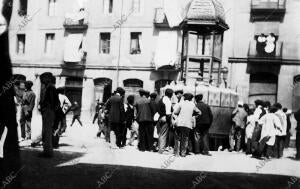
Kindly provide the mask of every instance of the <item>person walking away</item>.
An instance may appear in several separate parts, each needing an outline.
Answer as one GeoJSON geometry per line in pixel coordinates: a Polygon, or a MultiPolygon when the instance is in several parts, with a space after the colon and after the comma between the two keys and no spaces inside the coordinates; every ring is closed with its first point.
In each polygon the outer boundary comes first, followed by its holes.
{"type": "Polygon", "coordinates": [[[159,148],[158,151],[161,155],[164,152],[167,146],[167,144],[169,129],[171,125],[172,105],[171,99],[173,95],[173,90],[171,89],[166,89],[165,94],[160,100],[158,104],[158,111],[159,115],[158,128],[157,126],[159,133],[158,144],[159,148]]]}
{"type": "Polygon", "coordinates": [[[125,91],[123,88],[119,87],[116,90],[114,95],[107,101],[106,106],[106,110],[107,110],[109,114],[108,118],[109,120],[110,132],[110,136],[111,148],[116,149],[117,147],[121,147],[122,134],[125,121],[125,116],[124,99],[125,91]]]}
{"type": "Polygon", "coordinates": [[[150,105],[150,100],[146,97],[150,95],[150,92],[149,92],[142,89],[139,91],[140,97],[136,102],[135,108],[136,112],[136,121],[138,122],[139,126],[139,131],[138,129],[139,135],[139,140],[138,149],[141,151],[149,151],[153,150],[153,117],[154,115],[150,105]]]}
{"type": "Polygon", "coordinates": [[[299,161],[300,161],[300,108],[298,111],[294,113],[294,116],[297,122],[296,133],[296,154],[295,159],[299,161]]]}
{"type": "Polygon", "coordinates": [[[245,128],[246,135],[246,139],[245,137],[246,143],[246,154],[252,154],[252,137],[257,120],[254,114],[255,109],[253,108],[249,108],[248,117],[247,115],[246,124],[246,130],[245,128]]]}
{"type": "Polygon", "coordinates": [[[54,88],[55,81],[55,77],[51,74],[53,73],[46,72],[48,73],[44,73],[42,79],[41,77],[41,82],[44,86],[43,88],[44,92],[42,92],[40,105],[42,116],[43,125],[42,126],[42,133],[43,149],[44,151],[38,156],[49,158],[53,156],[53,144],[52,140],[53,134],[53,130],[55,119],[55,113],[57,108],[59,108],[59,101],[57,92],[55,86],[54,88]]]}
{"type": "Polygon", "coordinates": [[[134,119],[134,97],[133,95],[129,95],[127,98],[127,100],[125,116],[126,121],[125,128],[126,131],[124,132],[123,136],[125,136],[125,142],[123,137],[123,143],[127,144],[126,143],[127,129],[131,130],[130,131],[130,137],[128,145],[132,146],[134,144],[132,144],[134,140],[138,133],[139,132],[132,127],[134,119]]]}
{"type": "Polygon", "coordinates": [[[193,134],[194,136],[194,140],[195,154],[197,154],[201,153],[201,154],[210,156],[209,149],[209,129],[213,121],[213,115],[210,107],[202,101],[203,97],[202,93],[197,95],[195,96],[196,104],[197,102],[196,107],[200,110],[202,114],[196,117],[196,127],[193,134]]]}
{"type": "Polygon", "coordinates": [[[193,97],[193,95],[189,93],[185,93],[187,94],[184,94],[184,100],[181,102],[179,104],[174,111],[174,114],[178,115],[177,120],[176,118],[175,137],[175,142],[174,153],[178,158],[179,154],[181,157],[185,157],[187,152],[188,145],[189,135],[190,132],[193,127],[193,115],[196,114],[201,115],[201,112],[192,101],[193,97]]]}
{"type": "Polygon", "coordinates": [[[276,137],[276,129],[280,128],[281,126],[280,120],[279,120],[278,116],[274,115],[277,110],[277,108],[273,106],[272,106],[267,111],[265,115],[259,120],[258,124],[262,125],[261,136],[258,149],[253,155],[255,157],[260,158],[262,155],[269,159],[269,158],[273,156],[273,151],[275,143],[276,137]]]}
{"type": "Polygon", "coordinates": [[[60,103],[60,105],[63,115],[62,113],[62,117],[60,121],[60,129],[58,134],[61,135],[65,132],[67,127],[66,120],[66,116],[68,112],[69,112],[72,105],[72,104],[68,98],[64,93],[64,88],[59,88],[57,89],[60,103]]]}
{"type": "Polygon", "coordinates": [[[284,144],[285,148],[288,148],[289,147],[291,134],[290,132],[291,126],[291,112],[292,114],[291,110],[286,109],[288,108],[283,108],[283,111],[286,115],[287,119],[287,123],[286,136],[284,144]]]}
{"type": "Polygon", "coordinates": [[[83,126],[81,121],[80,119],[81,109],[78,103],[76,102],[78,101],[74,101],[73,105],[71,109],[72,112],[73,110],[73,115],[72,122],[70,126],[71,127],[72,127],[76,119],[78,121],[82,128],[82,126],[83,126]]]}
{"type": "Polygon", "coordinates": [[[34,92],[32,90],[33,82],[31,81],[26,81],[25,84],[25,92],[23,96],[22,105],[22,111],[24,115],[25,123],[25,139],[27,140],[31,140],[31,126],[32,114],[35,104],[35,100],[36,96],[34,92]]]}
{"type": "Polygon", "coordinates": [[[246,111],[245,111],[243,106],[243,102],[239,101],[238,103],[238,107],[232,112],[233,117],[232,122],[233,120],[233,124],[230,135],[230,151],[234,150],[239,151],[241,150],[242,130],[245,128],[245,123],[247,115],[246,111]]]}
{"type": "Polygon", "coordinates": [[[279,103],[275,103],[274,106],[278,109],[275,113],[276,116],[280,119],[281,127],[277,128],[275,144],[274,149],[274,157],[276,158],[280,158],[283,156],[284,144],[286,136],[287,122],[286,114],[282,111],[282,105],[279,103]]]}
{"type": "Polygon", "coordinates": [[[99,110],[101,109],[101,105],[99,101],[99,100],[98,98],[97,103],[95,107],[95,114],[93,120],[93,125],[95,122],[98,118],[99,110]]]}

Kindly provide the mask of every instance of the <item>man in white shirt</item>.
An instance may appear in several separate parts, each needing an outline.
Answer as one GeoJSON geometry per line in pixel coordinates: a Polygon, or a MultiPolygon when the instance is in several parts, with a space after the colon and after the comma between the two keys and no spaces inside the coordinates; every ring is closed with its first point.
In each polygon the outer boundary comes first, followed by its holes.
{"type": "Polygon", "coordinates": [[[283,155],[284,145],[286,136],[287,124],[287,119],[286,115],[282,110],[282,105],[279,103],[275,103],[274,106],[278,109],[275,113],[275,115],[279,118],[281,125],[281,127],[276,130],[276,139],[274,149],[274,154],[275,158],[281,158],[283,155]]]}
{"type": "Polygon", "coordinates": [[[282,126],[281,125],[279,118],[275,115],[275,113],[277,110],[277,108],[273,106],[274,107],[270,107],[269,112],[268,112],[263,116],[262,116],[258,122],[258,124],[262,125],[261,135],[259,143],[259,156],[264,155],[268,158],[273,155],[273,148],[275,144],[276,134],[276,129],[278,129],[282,126]]]}
{"type": "Polygon", "coordinates": [[[158,125],[157,126],[159,134],[158,142],[159,152],[159,153],[163,153],[165,150],[165,149],[167,146],[168,137],[169,133],[169,129],[171,125],[172,105],[171,99],[173,95],[173,90],[171,89],[166,89],[165,94],[159,102],[158,105],[158,112],[160,116],[158,125]]]}

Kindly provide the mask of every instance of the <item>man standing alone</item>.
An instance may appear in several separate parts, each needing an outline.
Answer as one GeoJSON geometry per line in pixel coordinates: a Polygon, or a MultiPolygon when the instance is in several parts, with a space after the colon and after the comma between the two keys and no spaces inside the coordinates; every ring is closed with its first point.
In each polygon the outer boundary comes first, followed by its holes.
{"type": "Polygon", "coordinates": [[[196,127],[194,131],[195,151],[196,154],[201,153],[204,155],[206,155],[210,156],[209,151],[209,139],[208,132],[211,125],[213,121],[213,115],[211,110],[209,106],[202,101],[203,97],[203,95],[201,94],[199,94],[195,96],[196,103],[197,103],[196,107],[203,113],[197,117],[196,118],[196,127]]]}
{"type": "Polygon", "coordinates": [[[42,116],[42,136],[43,146],[44,152],[39,156],[49,158],[53,156],[53,143],[52,139],[53,135],[53,130],[55,119],[55,114],[56,110],[60,105],[58,95],[55,86],[54,87],[55,81],[55,77],[51,74],[53,73],[46,72],[48,73],[44,73],[41,77],[41,84],[42,82],[44,92],[42,92],[40,105],[42,116]]]}

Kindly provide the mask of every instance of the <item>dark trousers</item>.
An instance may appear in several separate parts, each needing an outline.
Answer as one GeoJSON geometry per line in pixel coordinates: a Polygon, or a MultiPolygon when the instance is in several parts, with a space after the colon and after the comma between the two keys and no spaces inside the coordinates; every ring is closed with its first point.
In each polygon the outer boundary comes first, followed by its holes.
{"type": "Polygon", "coordinates": [[[248,138],[246,144],[246,154],[252,154],[252,139],[248,138]]]}
{"type": "Polygon", "coordinates": [[[285,136],[276,136],[276,138],[274,148],[274,157],[277,158],[281,158],[283,155],[284,146],[285,136]]]}
{"type": "Polygon", "coordinates": [[[157,125],[158,128],[156,129],[159,131],[158,138],[159,136],[158,141],[159,153],[165,152],[164,151],[167,145],[168,134],[169,130],[169,126],[168,122],[159,122],[157,125]]]}
{"type": "Polygon", "coordinates": [[[55,113],[53,110],[49,109],[44,109],[42,113],[42,133],[43,149],[45,154],[48,155],[52,156],[53,154],[53,144],[52,142],[53,130],[55,119],[55,113]]]}
{"type": "Polygon", "coordinates": [[[139,142],[138,147],[140,151],[148,151],[152,150],[153,146],[153,123],[151,122],[139,122],[139,142]]]}
{"type": "Polygon", "coordinates": [[[300,131],[297,131],[296,136],[296,151],[297,151],[296,155],[296,159],[300,160],[300,131]]]}
{"type": "Polygon", "coordinates": [[[105,131],[105,138],[106,142],[110,142],[110,134],[111,128],[109,123],[106,119],[104,122],[104,127],[106,128],[105,131]]]}
{"type": "Polygon", "coordinates": [[[167,146],[172,147],[174,148],[175,140],[175,128],[171,127],[169,129],[168,135],[168,139],[167,146]]]}
{"type": "Polygon", "coordinates": [[[65,114],[62,118],[60,123],[61,125],[59,133],[60,135],[65,132],[67,127],[66,120],[66,116],[65,114]]]}
{"type": "Polygon", "coordinates": [[[95,113],[93,120],[93,125],[98,117],[98,113],[95,113]]]}
{"type": "Polygon", "coordinates": [[[73,118],[72,120],[71,127],[74,123],[76,119],[82,127],[82,123],[80,119],[80,115],[73,115],[73,118]]]}
{"type": "Polygon", "coordinates": [[[20,121],[21,135],[21,136],[24,140],[26,137],[26,133],[25,129],[26,125],[25,126],[26,122],[25,118],[25,114],[23,110],[24,109],[21,109],[21,113],[19,123],[20,121]]]}
{"type": "Polygon", "coordinates": [[[192,129],[190,129],[186,127],[176,127],[175,130],[175,141],[174,154],[177,156],[186,156],[188,145],[189,138],[189,134],[191,130],[192,129]]]}
{"type": "Polygon", "coordinates": [[[116,144],[118,147],[122,147],[122,138],[123,134],[124,124],[118,123],[112,123],[110,124],[111,128],[111,132],[112,131],[115,133],[116,137],[116,144]]]}
{"type": "Polygon", "coordinates": [[[290,139],[291,135],[289,131],[288,130],[285,138],[285,148],[288,148],[290,144],[290,139]]]}
{"type": "Polygon", "coordinates": [[[230,135],[230,149],[233,150],[240,151],[242,146],[242,135],[243,129],[241,127],[237,126],[234,124],[232,127],[230,135]],[[234,144],[235,142],[235,146],[234,144]]]}
{"type": "Polygon", "coordinates": [[[196,127],[194,130],[194,149],[195,147],[194,151],[196,154],[201,153],[208,154],[209,150],[209,135],[208,133],[209,129],[209,125],[206,125],[204,128],[200,127],[196,127]]]}

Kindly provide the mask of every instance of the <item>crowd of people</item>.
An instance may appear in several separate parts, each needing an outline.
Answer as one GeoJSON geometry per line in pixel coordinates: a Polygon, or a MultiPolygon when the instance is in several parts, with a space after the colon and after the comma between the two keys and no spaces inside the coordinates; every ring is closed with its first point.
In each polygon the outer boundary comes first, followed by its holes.
{"type": "MultiPolygon", "coordinates": [[[[180,156],[184,157],[189,154],[201,154],[210,156],[209,149],[209,130],[213,122],[213,114],[209,105],[202,101],[204,95],[200,94],[195,96],[190,93],[185,93],[181,90],[166,89],[162,97],[159,99],[156,93],[151,93],[143,89],[139,90],[139,96],[133,95],[126,96],[124,88],[118,87],[107,101],[103,103],[98,100],[95,109],[95,114],[93,118],[93,124],[97,121],[99,129],[97,134],[97,138],[103,136],[112,149],[123,148],[127,145],[132,146],[136,140],[138,150],[157,152],[161,154],[172,153],[176,156],[180,156]]],[[[282,158],[284,147],[289,147],[291,123],[290,118],[292,112],[278,103],[272,104],[267,101],[255,100],[255,106],[249,106],[240,101],[232,113],[232,127],[229,134],[229,151],[243,151],[247,154],[251,154],[254,158],[282,158]]],[[[59,148],[59,137],[65,132],[67,127],[66,116],[68,112],[73,111],[73,117],[70,128],[76,120],[82,125],[80,118],[81,110],[79,104],[75,100],[72,104],[65,94],[63,88],[55,89],[55,78],[50,72],[41,78],[42,87],[40,100],[38,106],[42,116],[43,127],[41,136],[32,141],[32,148],[41,142],[43,143],[44,153],[40,155],[47,157],[52,157],[53,153],[53,148],[59,148]]],[[[15,101],[19,112],[19,123],[21,130],[21,140],[31,140],[31,126],[32,112],[35,105],[35,94],[31,89],[34,84],[30,81],[18,83],[19,91],[22,95],[16,93],[15,101]]],[[[299,124],[300,118],[300,110],[293,115],[299,124]]],[[[296,159],[300,159],[299,146],[299,136],[296,144],[298,153],[296,159]]]]}
{"type": "Polygon", "coordinates": [[[166,89],[165,93],[159,100],[156,93],[151,93],[143,89],[139,90],[139,97],[132,95],[127,96],[125,101],[125,90],[119,86],[106,103],[98,103],[96,107],[96,115],[98,119],[99,130],[97,136],[99,137],[104,134],[106,141],[110,143],[110,147],[114,149],[118,148],[122,148],[127,145],[132,145],[137,138],[138,144],[138,150],[143,151],[149,151],[161,153],[174,153],[175,156],[180,156],[184,157],[190,153],[209,155],[209,147],[208,132],[213,120],[212,112],[209,106],[202,101],[203,95],[200,94],[195,96],[196,103],[193,102],[194,96],[190,93],[185,93],[181,90],[174,91],[171,89],[166,89]],[[127,130],[131,131],[130,132],[127,144],[127,130]]]}
{"type": "Polygon", "coordinates": [[[272,104],[268,101],[255,100],[255,107],[253,106],[250,107],[246,104],[241,103],[243,102],[238,102],[238,106],[232,113],[232,117],[233,125],[229,136],[230,140],[230,151],[234,150],[239,151],[244,150],[248,154],[252,154],[253,157],[260,158],[281,158],[283,155],[283,151],[285,147],[289,147],[290,136],[291,122],[290,117],[292,112],[286,108],[282,108],[282,105],[279,103],[272,104]]]}

